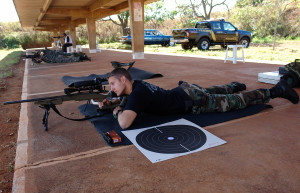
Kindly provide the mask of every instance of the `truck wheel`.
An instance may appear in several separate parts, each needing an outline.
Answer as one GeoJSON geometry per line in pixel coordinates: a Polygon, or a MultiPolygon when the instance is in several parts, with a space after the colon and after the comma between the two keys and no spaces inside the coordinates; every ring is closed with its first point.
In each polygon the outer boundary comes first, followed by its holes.
{"type": "Polygon", "coordinates": [[[198,49],[201,50],[208,50],[210,46],[210,42],[209,39],[205,38],[204,38],[200,39],[200,40],[197,45],[198,49]]]}
{"type": "Polygon", "coordinates": [[[181,44],[182,49],[187,50],[191,50],[193,47],[193,45],[189,44],[181,44]]]}
{"type": "Polygon", "coordinates": [[[221,47],[225,49],[227,48],[227,44],[222,44],[221,47]]]}
{"type": "Polygon", "coordinates": [[[169,47],[170,44],[168,43],[162,43],[162,45],[161,43],[162,47],[169,47]]]}
{"type": "Polygon", "coordinates": [[[249,46],[250,40],[247,38],[245,37],[240,40],[240,44],[243,45],[244,48],[248,48],[249,46]]]}

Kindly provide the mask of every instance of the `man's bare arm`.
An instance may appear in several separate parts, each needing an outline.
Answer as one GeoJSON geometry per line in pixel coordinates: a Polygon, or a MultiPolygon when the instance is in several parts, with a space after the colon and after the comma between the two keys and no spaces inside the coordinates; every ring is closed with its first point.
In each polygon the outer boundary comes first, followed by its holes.
{"type": "Polygon", "coordinates": [[[104,105],[105,106],[109,106],[117,104],[120,104],[120,100],[118,97],[117,99],[111,100],[104,99],[102,102],[98,102],[99,108],[102,109],[104,105]]]}
{"type": "Polygon", "coordinates": [[[134,111],[130,110],[124,110],[123,112],[121,107],[117,107],[115,108],[113,113],[116,114],[117,114],[118,110],[119,111],[118,116],[118,120],[119,124],[122,129],[126,129],[131,126],[133,122],[137,116],[137,115],[134,111]]]}

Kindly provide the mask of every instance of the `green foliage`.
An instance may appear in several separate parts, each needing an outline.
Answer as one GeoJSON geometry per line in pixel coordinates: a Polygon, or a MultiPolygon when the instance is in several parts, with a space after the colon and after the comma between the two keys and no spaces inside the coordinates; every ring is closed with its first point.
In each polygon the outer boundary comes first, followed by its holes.
{"type": "MultiPolygon", "coordinates": [[[[273,50],[271,44],[273,40],[271,35],[269,38],[255,38],[254,42],[255,41],[260,41],[260,43],[252,43],[248,49],[244,49],[246,62],[248,60],[246,59],[265,60],[276,61],[291,62],[298,58],[299,58],[300,48],[300,41],[289,41],[281,39],[278,41],[280,42],[276,50],[273,50]]],[[[183,50],[180,44],[176,44],[176,46],[172,47],[163,47],[159,45],[145,45],[144,50],[149,52],[166,53],[171,53],[177,55],[182,54],[198,56],[204,57],[207,56],[212,56],[219,57],[224,59],[225,55],[226,49],[224,49],[219,46],[213,46],[207,51],[201,51],[194,47],[192,50],[183,50]]],[[[131,49],[130,45],[126,45],[119,43],[115,43],[111,44],[101,44],[101,48],[120,49],[131,49]]],[[[231,48],[228,53],[231,58],[232,54],[232,49],[231,48]]],[[[242,51],[238,50],[238,55],[239,57],[242,51]]]]}
{"type": "Polygon", "coordinates": [[[0,34],[0,49],[14,49],[19,47],[19,42],[18,38],[12,35],[8,34],[9,35],[0,34]]]}
{"type": "Polygon", "coordinates": [[[76,44],[80,45],[84,45],[88,44],[88,39],[84,37],[80,37],[82,38],[77,38],[76,40],[76,44]]]}
{"type": "MultiPolygon", "coordinates": [[[[265,37],[274,35],[274,29],[276,20],[278,15],[277,10],[278,10],[272,0],[256,1],[251,1],[250,5],[248,4],[249,0],[241,0],[237,2],[235,7],[230,11],[231,13],[230,17],[227,19],[239,28],[239,29],[251,31],[254,37],[265,37]]],[[[300,24],[298,19],[300,12],[299,8],[292,6],[290,6],[279,19],[279,22],[277,28],[277,33],[279,37],[284,37],[291,36],[296,37],[300,35],[300,24]]]]}
{"type": "Polygon", "coordinates": [[[31,31],[31,30],[26,31],[21,28],[20,22],[8,22],[4,23],[0,23],[0,49],[6,48],[7,49],[12,49],[17,48],[21,46],[23,49],[34,48],[50,46],[53,41],[52,37],[52,33],[48,32],[31,31]]]}
{"type": "Polygon", "coordinates": [[[122,35],[122,31],[121,26],[117,25],[110,21],[105,21],[107,22],[97,22],[96,25],[96,31],[98,42],[102,43],[104,42],[108,43],[115,42],[119,41],[119,40],[122,35]]]}
{"type": "Polygon", "coordinates": [[[160,25],[167,19],[174,19],[174,18],[177,13],[177,11],[168,11],[164,6],[164,0],[162,0],[146,5],[145,6],[145,18],[144,16],[145,23],[152,23],[149,25],[153,26],[150,28],[156,29],[160,25]]]}
{"type": "Polygon", "coordinates": [[[0,22],[0,33],[6,33],[17,32],[21,32],[23,31],[21,26],[20,22],[0,22]]]}
{"type": "Polygon", "coordinates": [[[11,66],[19,62],[19,60],[23,52],[24,51],[10,51],[0,50],[0,54],[2,55],[6,55],[0,62],[0,79],[3,78],[9,77],[13,76],[13,73],[11,69],[11,66]]]}
{"type": "Polygon", "coordinates": [[[273,41],[273,37],[271,36],[267,36],[265,37],[254,37],[252,41],[252,43],[260,43],[258,44],[267,43],[272,43],[273,41]]]}
{"type": "Polygon", "coordinates": [[[252,1],[246,0],[237,0],[235,6],[241,8],[247,6],[251,6],[255,7],[261,5],[264,0],[250,0],[252,1]]]}
{"type": "Polygon", "coordinates": [[[53,34],[49,32],[41,32],[33,31],[29,31],[27,32],[19,33],[20,43],[23,49],[34,48],[46,47],[50,47],[52,42],[53,42],[53,34]]]}

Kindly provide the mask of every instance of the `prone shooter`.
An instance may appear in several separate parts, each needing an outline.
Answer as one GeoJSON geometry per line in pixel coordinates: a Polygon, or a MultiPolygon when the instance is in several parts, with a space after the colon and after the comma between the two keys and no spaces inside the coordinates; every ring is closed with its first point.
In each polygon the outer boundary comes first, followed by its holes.
{"type": "MultiPolygon", "coordinates": [[[[84,118],[80,119],[75,119],[66,117],[62,115],[56,107],[56,105],[60,105],[67,101],[82,101],[87,100],[88,104],[92,99],[96,101],[103,101],[104,99],[111,100],[115,97],[114,93],[107,90],[104,85],[108,82],[106,78],[96,78],[92,80],[82,81],[75,82],[73,86],[64,89],[64,95],[56,96],[41,98],[28,99],[24,100],[13,101],[3,102],[4,105],[21,103],[30,102],[34,102],[34,104],[39,105],[40,108],[45,109],[44,117],[43,118],[42,123],[46,132],[48,129],[48,118],[51,108],[55,112],[60,116],[69,120],[76,121],[81,121],[86,120],[97,117],[101,116],[103,115],[88,116],[84,118]]],[[[102,110],[111,110],[118,106],[125,106],[127,99],[126,97],[122,97],[122,100],[120,104],[113,105],[106,107],[102,108],[102,110]]],[[[112,63],[113,67],[122,67],[126,66],[131,67],[135,62],[126,63],[122,63],[113,61],[112,63]]]]}

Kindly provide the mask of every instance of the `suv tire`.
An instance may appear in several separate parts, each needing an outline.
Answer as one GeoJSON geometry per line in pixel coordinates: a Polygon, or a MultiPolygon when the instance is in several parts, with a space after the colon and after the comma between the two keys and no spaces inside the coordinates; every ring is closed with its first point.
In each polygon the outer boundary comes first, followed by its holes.
{"type": "Polygon", "coordinates": [[[169,47],[171,45],[168,43],[162,43],[161,46],[164,47],[169,47]]]}
{"type": "Polygon", "coordinates": [[[191,44],[181,44],[182,49],[187,50],[191,50],[193,47],[193,45],[191,44]]]}
{"type": "Polygon", "coordinates": [[[245,37],[244,37],[240,40],[240,44],[244,46],[244,48],[248,48],[250,43],[250,42],[249,38],[245,37]]]}
{"type": "Polygon", "coordinates": [[[227,44],[221,44],[220,46],[225,49],[227,49],[227,44]]]}
{"type": "Polygon", "coordinates": [[[209,39],[205,38],[204,38],[200,39],[200,40],[197,44],[198,49],[201,50],[208,50],[210,46],[210,42],[209,39]]]}

